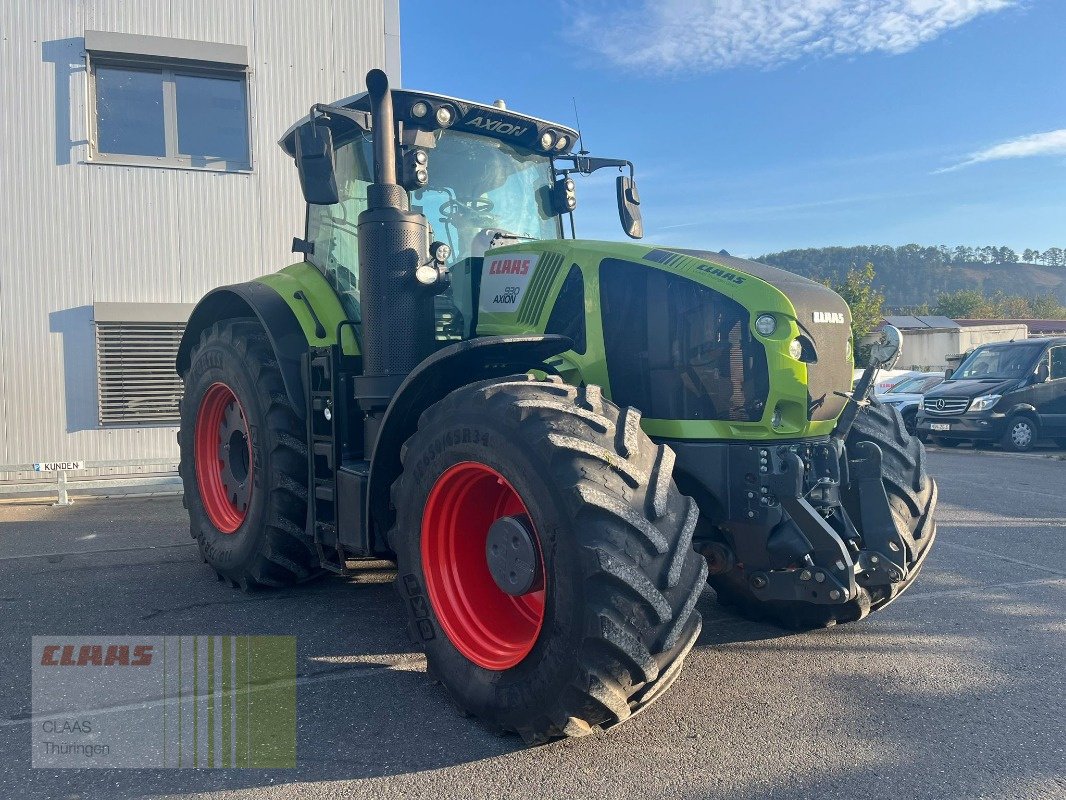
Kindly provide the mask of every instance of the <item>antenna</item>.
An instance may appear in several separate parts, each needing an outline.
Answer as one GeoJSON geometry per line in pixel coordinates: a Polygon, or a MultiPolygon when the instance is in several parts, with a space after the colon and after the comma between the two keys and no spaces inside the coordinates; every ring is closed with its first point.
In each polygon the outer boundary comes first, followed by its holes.
{"type": "Polygon", "coordinates": [[[589,152],[584,146],[580,120],[577,107],[576,97],[572,96],[572,101],[578,135],[579,151],[579,155],[584,156],[588,154],[589,152]]]}

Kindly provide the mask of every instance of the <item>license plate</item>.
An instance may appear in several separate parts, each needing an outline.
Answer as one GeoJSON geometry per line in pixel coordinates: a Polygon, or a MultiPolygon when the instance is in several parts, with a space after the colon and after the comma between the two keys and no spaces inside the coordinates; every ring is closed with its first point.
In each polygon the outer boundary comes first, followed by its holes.
{"type": "Polygon", "coordinates": [[[951,427],[949,423],[930,423],[930,429],[936,431],[948,431],[951,427]]]}

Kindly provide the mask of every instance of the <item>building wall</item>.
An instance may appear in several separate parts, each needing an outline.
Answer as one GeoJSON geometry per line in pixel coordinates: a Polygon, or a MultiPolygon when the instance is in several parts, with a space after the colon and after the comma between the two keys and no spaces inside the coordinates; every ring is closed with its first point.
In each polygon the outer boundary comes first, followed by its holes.
{"type": "Polygon", "coordinates": [[[170,457],[176,454],[175,427],[101,428],[97,423],[93,304],[103,302],[192,303],[214,286],[246,280],[289,264],[291,236],[303,234],[303,209],[295,169],[275,141],[314,102],[335,100],[362,91],[366,70],[382,66],[399,85],[399,0],[3,0],[4,28],[0,43],[0,184],[5,188],[0,205],[0,465],[67,458],[88,460],[170,457]],[[252,171],[235,173],[88,163],[89,105],[84,43],[86,29],[199,40],[247,46],[252,171]]]}
{"type": "Polygon", "coordinates": [[[1026,323],[1020,322],[1018,323],[1000,323],[984,325],[963,326],[959,332],[959,347],[958,354],[963,354],[982,344],[1026,339],[1030,335],[1026,323]]]}
{"type": "Polygon", "coordinates": [[[958,329],[909,329],[903,331],[903,354],[897,368],[903,368],[926,371],[943,371],[947,366],[946,355],[958,352],[959,334],[958,329]]]}

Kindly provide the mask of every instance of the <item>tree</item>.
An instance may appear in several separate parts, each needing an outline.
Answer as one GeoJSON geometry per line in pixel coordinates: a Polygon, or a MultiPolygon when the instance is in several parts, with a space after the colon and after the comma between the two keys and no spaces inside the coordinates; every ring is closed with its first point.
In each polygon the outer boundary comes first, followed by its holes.
{"type": "Polygon", "coordinates": [[[1051,292],[1035,297],[1030,302],[1032,318],[1041,319],[1061,319],[1066,318],[1066,309],[1055,294],[1051,292]]]}
{"type": "Polygon", "coordinates": [[[1022,258],[1025,263],[1033,263],[1039,254],[1038,252],[1030,248],[1026,248],[1022,254],[1022,258]]]}
{"type": "Polygon", "coordinates": [[[937,314],[954,319],[979,318],[985,318],[989,317],[987,300],[979,290],[973,289],[965,289],[941,294],[933,311],[937,314]]]}
{"type": "Polygon", "coordinates": [[[860,341],[882,323],[883,315],[884,295],[872,285],[876,276],[874,265],[868,261],[862,269],[850,268],[841,281],[830,281],[827,285],[847,302],[852,315],[853,348],[856,355],[856,362],[865,365],[869,349],[861,346],[860,341]]]}
{"type": "Polygon", "coordinates": [[[1019,259],[1018,254],[1010,247],[1003,246],[998,249],[997,254],[998,262],[1004,264],[1018,263],[1019,259]]]}
{"type": "Polygon", "coordinates": [[[1060,267],[1066,265],[1066,254],[1062,248],[1053,247],[1043,252],[1044,262],[1049,266],[1060,267]]]}

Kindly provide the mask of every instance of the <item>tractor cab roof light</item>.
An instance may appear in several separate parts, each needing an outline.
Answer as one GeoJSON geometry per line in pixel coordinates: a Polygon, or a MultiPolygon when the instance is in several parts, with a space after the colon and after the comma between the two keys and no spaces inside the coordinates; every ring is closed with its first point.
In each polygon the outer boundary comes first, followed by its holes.
{"type": "Polygon", "coordinates": [[[449,127],[454,120],[454,114],[451,108],[445,105],[446,106],[441,106],[436,110],[435,117],[437,123],[442,127],[449,127]]]}

